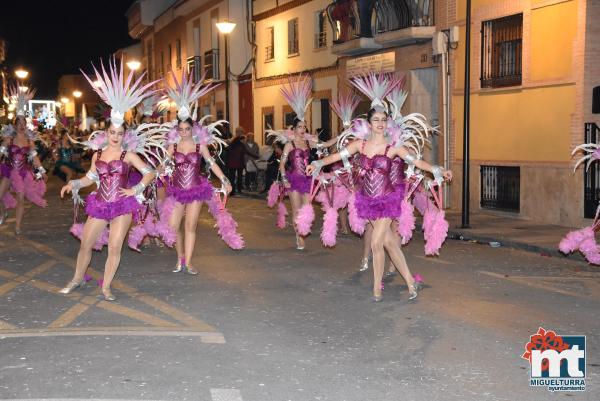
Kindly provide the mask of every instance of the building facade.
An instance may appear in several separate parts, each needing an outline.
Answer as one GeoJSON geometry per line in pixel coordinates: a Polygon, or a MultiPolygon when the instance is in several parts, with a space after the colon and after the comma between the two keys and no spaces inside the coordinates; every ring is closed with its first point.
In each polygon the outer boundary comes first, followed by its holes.
{"type": "MultiPolygon", "coordinates": [[[[149,80],[162,79],[161,86],[165,87],[173,84],[172,72],[180,81],[184,70],[193,76],[195,81],[204,77],[205,82],[211,82],[219,84],[218,88],[200,100],[201,113],[213,115],[213,119],[229,119],[232,128],[241,125],[247,130],[253,126],[252,99],[251,92],[253,48],[251,26],[248,22],[250,14],[248,1],[222,0],[191,0],[163,1],[139,0],[134,3],[127,12],[130,37],[140,40],[142,52],[142,70],[146,72],[149,80]],[[238,24],[231,34],[220,33],[215,24],[224,21],[231,21],[238,24]]],[[[175,118],[176,109],[173,103],[166,118],[171,119],[175,118]]]]}

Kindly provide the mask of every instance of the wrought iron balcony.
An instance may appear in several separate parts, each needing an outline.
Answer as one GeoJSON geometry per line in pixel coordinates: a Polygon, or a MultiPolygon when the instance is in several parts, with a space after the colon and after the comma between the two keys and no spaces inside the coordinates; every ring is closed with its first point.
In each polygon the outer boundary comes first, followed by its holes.
{"type": "Polygon", "coordinates": [[[434,21],[434,0],[375,0],[336,0],[327,7],[327,14],[334,34],[333,43],[333,53],[340,55],[354,55],[385,47],[398,46],[430,40],[435,32],[434,21]]]}
{"type": "Polygon", "coordinates": [[[323,32],[315,33],[314,44],[314,48],[316,49],[320,49],[326,47],[327,47],[327,31],[321,31],[323,32]]]}

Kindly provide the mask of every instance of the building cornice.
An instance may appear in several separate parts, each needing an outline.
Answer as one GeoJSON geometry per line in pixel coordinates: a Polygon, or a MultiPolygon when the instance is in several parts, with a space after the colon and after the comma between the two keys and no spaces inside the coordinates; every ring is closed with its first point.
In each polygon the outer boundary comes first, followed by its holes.
{"type": "Polygon", "coordinates": [[[253,21],[257,21],[268,18],[287,11],[302,5],[310,2],[312,0],[294,0],[276,7],[253,16],[253,21]]]}

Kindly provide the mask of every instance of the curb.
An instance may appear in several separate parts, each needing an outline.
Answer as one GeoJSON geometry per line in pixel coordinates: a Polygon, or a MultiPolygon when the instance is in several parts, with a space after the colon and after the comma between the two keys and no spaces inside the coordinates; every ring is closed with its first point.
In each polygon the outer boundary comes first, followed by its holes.
{"type": "Polygon", "coordinates": [[[579,252],[566,255],[562,253],[557,249],[534,245],[516,241],[504,240],[493,237],[489,237],[484,235],[479,235],[457,230],[448,229],[448,239],[467,241],[474,241],[481,244],[489,246],[489,242],[497,242],[501,244],[501,247],[505,247],[515,249],[526,251],[532,253],[536,253],[542,256],[550,256],[565,259],[569,259],[588,263],[579,252]]]}

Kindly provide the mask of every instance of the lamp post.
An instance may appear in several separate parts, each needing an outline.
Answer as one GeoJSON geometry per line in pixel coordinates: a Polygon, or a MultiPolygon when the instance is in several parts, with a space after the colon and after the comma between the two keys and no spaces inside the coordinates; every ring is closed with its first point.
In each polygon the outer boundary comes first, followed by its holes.
{"type": "MultiPolygon", "coordinates": [[[[135,83],[136,79],[136,74],[137,70],[141,67],[141,62],[137,60],[133,59],[129,60],[131,61],[126,62],[127,67],[131,70],[133,71],[133,80],[135,83]]],[[[137,117],[137,109],[135,106],[132,110],[132,118],[135,120],[137,117]]]]}
{"type": "MultiPolygon", "coordinates": [[[[230,122],[230,118],[229,93],[229,63],[228,40],[228,35],[235,29],[236,25],[235,23],[228,21],[215,23],[217,28],[224,36],[225,58],[225,92],[226,90],[225,99],[226,106],[225,115],[225,120],[230,122]]],[[[230,123],[226,126],[230,127],[230,123]]]]}
{"type": "Polygon", "coordinates": [[[75,124],[75,123],[77,115],[77,102],[76,104],[77,99],[81,97],[82,96],[82,92],[78,90],[76,90],[72,93],[74,97],[73,99],[74,109],[74,126],[75,124]]]}
{"type": "Polygon", "coordinates": [[[465,47],[465,65],[464,88],[463,142],[463,173],[462,210],[462,228],[469,228],[470,188],[469,176],[470,168],[470,91],[470,43],[471,21],[471,0],[467,0],[466,5],[466,24],[465,47]]]}

